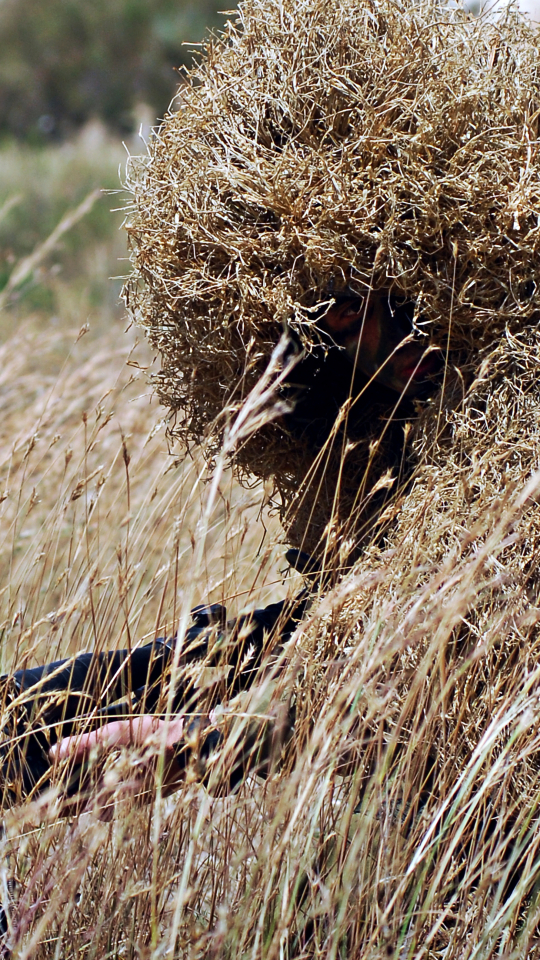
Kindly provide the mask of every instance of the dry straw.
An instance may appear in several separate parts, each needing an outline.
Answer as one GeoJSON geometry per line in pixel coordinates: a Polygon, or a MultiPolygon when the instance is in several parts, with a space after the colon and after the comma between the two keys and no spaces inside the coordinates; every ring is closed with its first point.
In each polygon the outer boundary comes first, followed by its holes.
{"type": "Polygon", "coordinates": [[[290,769],[268,793],[275,814],[258,845],[249,901],[208,942],[248,956],[536,957],[540,878],[538,694],[540,415],[537,263],[540,237],[538,33],[512,11],[492,20],[434,3],[247,1],[222,39],[210,44],[151,143],[148,160],[132,167],[133,208],[128,221],[135,270],[127,289],[128,303],[163,358],[157,391],[174,415],[171,432],[186,446],[202,442],[211,459],[229,422],[264,369],[284,328],[306,353],[320,349],[320,307],[344,291],[384,290],[414,302],[416,326],[446,351],[444,382],[407,428],[412,467],[404,487],[373,452],[386,428],[375,411],[362,439],[315,455],[276,418],[234,453],[238,473],[274,478],[290,525],[309,471],[315,479],[307,512],[323,507],[317,531],[330,519],[325,536],[346,554],[369,517],[371,542],[352,574],[321,603],[296,644],[282,682],[297,686],[297,720],[290,769]],[[349,526],[339,515],[336,490],[357,511],[349,526]],[[383,503],[374,495],[393,487],[395,495],[383,503]]]}
{"type": "MultiPolygon", "coordinates": [[[[242,475],[275,476],[287,509],[315,457],[283,423],[279,381],[287,374],[279,343],[285,325],[308,350],[318,351],[317,306],[342,289],[389,288],[414,300],[420,327],[450,352],[444,383],[407,427],[412,465],[405,485],[374,456],[371,480],[364,468],[381,433],[390,431],[384,409],[362,411],[354,447],[343,433],[313,467],[323,508],[336,506],[336,476],[360,491],[351,525],[326,531],[344,551],[370,511],[360,501],[379,498],[371,516],[373,538],[353,570],[314,604],[300,630],[248,695],[226,704],[232,733],[214,759],[214,786],[227,779],[235,750],[252,721],[293,702],[297,715],[283,763],[265,783],[251,777],[231,796],[214,796],[187,780],[172,800],[140,810],[121,789],[142,757],[111,758],[108,784],[119,786],[116,817],[104,825],[95,810],[69,822],[50,799],[9,811],[0,845],[0,894],[8,909],[8,944],[17,958],[250,958],[254,960],[531,959],[539,956],[540,885],[540,599],[540,400],[535,265],[537,237],[537,36],[517,18],[479,22],[439,6],[247,4],[224,42],[211,47],[139,169],[131,229],[137,272],[127,294],[164,358],[159,390],[177,412],[176,433],[187,444],[200,440],[217,465],[210,485],[199,458],[186,458],[175,475],[161,458],[154,411],[135,396],[139,360],[119,373],[114,330],[98,345],[84,337],[57,384],[36,375],[30,346],[21,333],[3,348],[2,589],[3,669],[84,649],[107,649],[177,630],[194,600],[225,599],[230,604],[279,595],[273,539],[253,569],[262,532],[256,522],[260,489],[249,495],[225,482],[224,463],[232,454],[242,475]]],[[[201,711],[214,694],[200,687],[201,711]]]]}
{"type": "MultiPolygon", "coordinates": [[[[388,290],[415,303],[418,328],[449,351],[451,360],[462,365],[503,334],[505,327],[520,328],[536,320],[539,296],[534,276],[540,238],[537,145],[540,110],[537,33],[514,13],[494,23],[435,3],[291,2],[246,2],[222,38],[209,44],[200,66],[188,76],[170,112],[152,140],[147,161],[132,166],[133,207],[128,224],[135,270],[127,288],[128,305],[147,330],[163,361],[156,387],[173,414],[172,432],[184,445],[205,441],[209,457],[215,452],[224,425],[263,370],[284,327],[309,351],[321,340],[317,325],[320,306],[342,291],[388,290]]],[[[235,456],[238,471],[274,479],[285,509],[298,509],[299,490],[314,462],[313,451],[280,421],[260,432],[235,456]]],[[[322,499],[323,473],[342,485],[346,514],[355,500],[344,488],[364,486],[364,499],[388,468],[388,457],[376,465],[363,442],[349,452],[346,472],[335,450],[313,480],[308,512],[322,499]]],[[[337,504],[330,492],[318,532],[337,504]]]]}

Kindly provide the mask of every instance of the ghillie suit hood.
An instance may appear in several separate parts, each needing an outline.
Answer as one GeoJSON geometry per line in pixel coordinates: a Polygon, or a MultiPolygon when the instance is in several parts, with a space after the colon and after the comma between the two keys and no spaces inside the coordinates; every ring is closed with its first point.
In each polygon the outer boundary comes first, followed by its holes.
{"type": "MultiPolygon", "coordinates": [[[[515,14],[493,23],[432,3],[396,3],[247,0],[221,37],[208,43],[200,64],[188,74],[170,111],[150,142],[148,159],[131,164],[133,204],[127,223],[134,269],[126,288],[127,305],[159,352],[163,366],[155,379],[158,395],[171,413],[170,434],[185,447],[202,442],[210,461],[219,449],[223,432],[266,367],[284,330],[303,359],[279,391],[297,412],[271,420],[235,450],[234,465],[240,477],[272,479],[290,539],[313,550],[321,536],[342,545],[372,538],[383,506],[395,501],[412,462],[404,446],[419,411],[418,402],[396,407],[396,395],[352,377],[350,364],[321,331],[320,316],[336,296],[379,291],[410,306],[418,336],[442,346],[447,362],[443,393],[461,397],[475,371],[479,352],[505,334],[536,322],[540,297],[536,277],[540,240],[540,190],[537,143],[540,114],[539,44],[537,34],[515,14]]],[[[417,430],[437,416],[439,431],[444,429],[446,403],[438,394],[428,401],[417,430]]]]}

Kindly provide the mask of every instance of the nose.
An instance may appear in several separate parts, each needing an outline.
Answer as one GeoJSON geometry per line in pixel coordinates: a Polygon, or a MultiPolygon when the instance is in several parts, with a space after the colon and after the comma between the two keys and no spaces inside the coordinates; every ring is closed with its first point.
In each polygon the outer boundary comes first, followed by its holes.
{"type": "Polygon", "coordinates": [[[343,348],[357,368],[366,376],[405,396],[416,396],[424,392],[429,384],[425,377],[435,372],[438,365],[438,356],[436,351],[429,352],[428,345],[409,339],[413,328],[411,304],[393,304],[387,294],[370,293],[365,300],[351,299],[331,307],[324,319],[324,325],[337,344],[343,348]]]}

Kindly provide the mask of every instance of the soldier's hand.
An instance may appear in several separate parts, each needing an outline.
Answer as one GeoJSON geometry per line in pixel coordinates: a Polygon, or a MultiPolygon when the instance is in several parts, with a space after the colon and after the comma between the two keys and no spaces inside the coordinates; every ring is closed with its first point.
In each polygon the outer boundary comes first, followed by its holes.
{"type": "Polygon", "coordinates": [[[53,761],[69,759],[76,763],[80,763],[87,758],[92,750],[97,747],[105,751],[124,746],[144,747],[153,743],[158,747],[164,743],[166,749],[170,749],[183,737],[184,721],[182,716],[173,717],[166,721],[150,715],[143,715],[129,719],[124,719],[110,722],[88,733],[67,737],[51,747],[50,756],[53,761]]]}

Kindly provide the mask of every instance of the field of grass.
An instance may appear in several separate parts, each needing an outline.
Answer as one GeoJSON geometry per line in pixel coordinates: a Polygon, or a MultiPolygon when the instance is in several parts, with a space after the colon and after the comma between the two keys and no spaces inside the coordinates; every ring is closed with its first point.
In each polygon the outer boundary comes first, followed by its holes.
{"type": "MultiPolygon", "coordinates": [[[[267,509],[261,513],[264,490],[239,488],[225,471],[212,507],[207,511],[208,477],[197,452],[181,463],[168,452],[163,415],[147,382],[153,361],[147,345],[128,324],[119,296],[122,281],[109,278],[127,272],[121,213],[109,213],[112,206],[122,206],[122,194],[98,196],[90,212],[68,230],[47,256],[40,249],[59,222],[97,188],[119,188],[119,168],[125,160],[125,150],[96,129],[86,131],[77,143],[37,152],[15,145],[1,151],[0,246],[4,284],[26,258],[37,250],[36,266],[8,293],[1,316],[0,528],[1,668],[4,673],[18,666],[46,662],[75,651],[116,648],[174,632],[182,615],[193,605],[209,600],[225,602],[231,614],[279,598],[300,584],[297,576],[286,585],[280,527],[267,509]]],[[[141,956],[142,942],[157,936],[157,907],[151,896],[135,923],[132,946],[104,947],[95,925],[102,923],[105,942],[112,936],[112,916],[126,914],[126,905],[113,907],[108,884],[138,911],[146,896],[148,859],[134,867],[146,880],[126,878],[123,858],[132,863],[132,846],[119,842],[114,829],[58,823],[28,832],[25,818],[33,814],[29,808],[9,826],[10,864],[4,851],[0,868],[3,886],[14,871],[20,906],[14,909],[12,935],[16,956],[141,956]],[[103,857],[112,854],[110,878],[93,898],[93,920],[76,906],[88,864],[103,857]],[[76,882],[69,867],[61,883],[59,847],[69,862],[77,850],[76,882]],[[92,835],[91,847],[80,861],[80,847],[85,829],[92,835]],[[73,940],[73,923],[79,926],[81,939],[73,940]]],[[[149,813],[133,843],[155,849],[148,832],[149,813]]],[[[174,876],[173,866],[160,864],[166,878],[174,876]]],[[[91,887],[97,883],[94,865],[91,887]]]]}
{"type": "MultiPolygon", "coordinates": [[[[282,655],[282,667],[232,706],[239,738],[251,717],[264,718],[274,704],[295,697],[296,719],[292,745],[280,770],[266,781],[250,777],[233,796],[212,796],[192,777],[170,798],[157,794],[143,806],[124,788],[145,758],[133,750],[109,757],[104,775],[107,796],[116,796],[113,819],[103,821],[98,803],[78,817],[62,818],[53,793],[6,811],[0,843],[0,897],[9,918],[4,954],[18,960],[263,958],[267,960],[426,958],[522,959],[539,956],[538,692],[540,686],[537,587],[513,571],[513,558],[522,556],[524,571],[535,548],[533,514],[539,478],[524,460],[523,483],[510,485],[503,497],[478,504],[467,530],[460,526],[462,488],[454,480],[438,487],[430,467],[399,519],[399,534],[386,551],[375,546],[347,579],[313,604],[303,628],[282,655]]],[[[6,144],[0,153],[0,251],[3,288],[0,383],[0,591],[1,669],[5,672],[79,651],[116,649],[177,631],[193,604],[208,600],[225,602],[231,615],[294,593],[302,586],[297,574],[284,578],[283,534],[262,487],[240,488],[225,468],[213,485],[196,449],[187,459],[169,454],[162,412],[147,381],[157,361],[126,318],[118,296],[127,265],[121,222],[122,193],[95,198],[77,222],[74,212],[96,188],[116,189],[125,151],[93,127],[75,143],[35,152],[6,144]],[[62,221],[66,229],[52,249],[45,241],[62,221]]]]}

